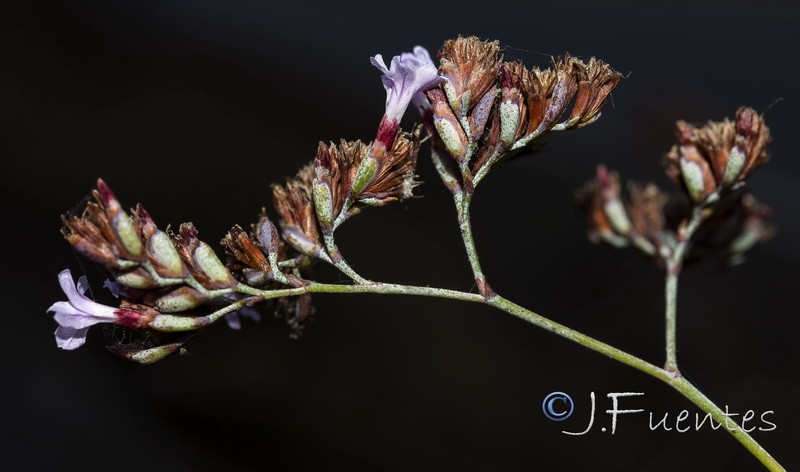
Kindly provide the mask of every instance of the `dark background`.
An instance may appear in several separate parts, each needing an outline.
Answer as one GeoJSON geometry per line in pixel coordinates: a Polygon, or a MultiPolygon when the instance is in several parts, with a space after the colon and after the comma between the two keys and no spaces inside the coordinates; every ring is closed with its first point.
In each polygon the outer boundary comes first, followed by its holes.
{"type": "MultiPolygon", "coordinates": [[[[679,355],[684,373],[716,401],[736,412],[772,410],[777,430],[754,435],[789,471],[800,466],[798,312],[800,165],[797,155],[798,8],[768,1],[699,6],[674,2],[658,6],[608,2],[389,2],[368,6],[305,2],[140,1],[41,5],[30,2],[3,2],[0,119],[3,322],[1,459],[5,470],[223,470],[282,469],[639,470],[761,470],[749,453],[723,431],[650,432],[646,413],[620,418],[616,435],[598,431],[608,424],[609,392],[645,392],[644,398],[622,400],[622,407],[647,409],[657,416],[697,410],[669,387],[643,374],[488,307],[442,300],[366,295],[315,295],[319,318],[305,338],[292,342],[283,321],[268,316],[236,333],[221,325],[208,329],[187,355],[145,367],[120,361],[102,347],[121,336],[115,329],[92,328],[87,345],[72,353],[57,350],[52,335],[55,325],[45,308],[62,297],[55,275],[64,268],[87,273],[98,294],[104,277],[93,265],[82,263],[59,235],[59,215],[82,199],[101,175],[127,206],[141,201],[160,226],[195,221],[204,239],[215,244],[232,224],[248,225],[271,199],[269,187],[313,157],[318,140],[371,139],[383,112],[384,92],[368,57],[381,52],[387,59],[420,43],[434,53],[443,41],[460,33],[501,40],[507,58],[545,67],[550,55],[599,56],[627,75],[598,123],[586,129],[550,136],[546,151],[497,168],[480,188],[474,206],[475,233],[485,269],[499,294],[659,365],[663,361],[662,274],[632,250],[614,251],[591,246],[572,206],[572,191],[590,177],[598,161],[620,170],[624,179],[651,180],[672,191],[659,158],[671,146],[674,119],[697,122],[731,116],[740,104],[766,111],[774,135],[773,160],[750,178],[751,189],[775,210],[776,238],[753,251],[745,265],[721,273],[714,262],[691,268],[680,281],[679,355]],[[539,405],[546,394],[561,390],[576,399],[576,415],[561,424],[546,420],[539,405]],[[590,391],[598,396],[596,429],[581,438],[560,433],[585,429],[590,391]]],[[[419,169],[425,198],[366,212],[343,227],[337,240],[354,268],[371,279],[469,290],[472,283],[449,199],[424,152],[419,169]]],[[[321,268],[319,279],[336,282],[338,274],[321,268]]]]}

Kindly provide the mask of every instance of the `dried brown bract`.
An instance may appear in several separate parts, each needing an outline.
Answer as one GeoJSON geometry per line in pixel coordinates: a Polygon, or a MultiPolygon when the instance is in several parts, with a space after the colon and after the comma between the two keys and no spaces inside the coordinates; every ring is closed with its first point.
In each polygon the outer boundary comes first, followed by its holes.
{"type": "Polygon", "coordinates": [[[594,243],[605,243],[617,247],[623,247],[628,245],[628,236],[631,230],[631,224],[621,199],[619,177],[616,172],[608,172],[604,165],[600,165],[597,169],[596,178],[586,183],[583,188],[576,191],[575,196],[576,207],[584,214],[589,230],[589,239],[594,243]]]}
{"type": "Polygon", "coordinates": [[[588,64],[567,54],[559,60],[553,60],[552,67],[544,70],[535,67],[530,70],[518,63],[506,64],[504,75],[504,84],[514,85],[521,84],[520,92],[524,100],[515,100],[514,94],[510,94],[511,100],[504,99],[505,110],[502,114],[507,122],[504,134],[504,142],[508,142],[510,146],[520,140],[529,139],[551,130],[578,128],[592,123],[598,119],[608,97],[623,77],[600,59],[591,58],[588,64]],[[562,123],[557,123],[568,107],[574,96],[573,109],[568,118],[562,123]]]}
{"type": "Polygon", "coordinates": [[[446,42],[440,57],[440,76],[447,80],[438,87],[427,91],[426,95],[432,107],[433,122],[439,142],[434,144],[434,148],[441,147],[457,162],[460,171],[456,174],[443,163],[437,163],[437,168],[451,191],[458,192],[460,187],[470,193],[494,164],[510,151],[525,147],[536,138],[552,130],[564,130],[582,127],[596,121],[609,95],[621,80],[621,76],[602,61],[593,58],[587,63],[568,55],[552,62],[552,67],[542,70],[538,68],[528,69],[519,62],[503,62],[496,42],[488,42],[469,37],[446,42]],[[559,122],[574,99],[574,105],[566,121],[559,122]]]}
{"type": "Polygon", "coordinates": [[[312,163],[303,167],[293,179],[288,179],[285,185],[273,185],[273,201],[276,209],[281,218],[279,222],[284,239],[288,244],[301,253],[315,258],[322,249],[319,229],[312,194],[312,189],[314,178],[314,164],[312,163]]]}
{"type": "Polygon", "coordinates": [[[63,226],[61,231],[67,241],[84,256],[111,269],[121,270],[136,266],[142,260],[144,250],[140,237],[140,230],[130,216],[124,211],[114,195],[102,179],[97,180],[97,189],[92,192],[94,201],[88,203],[80,217],[69,213],[62,216],[63,226]]]}
{"type": "Polygon", "coordinates": [[[476,37],[459,37],[457,39],[445,41],[440,56],[440,75],[446,78],[445,89],[450,106],[458,117],[466,116],[495,85],[498,77],[501,59],[498,41],[483,41],[476,37]]]}
{"type": "Polygon", "coordinates": [[[600,60],[592,57],[587,65],[577,60],[573,63],[579,71],[578,87],[572,112],[568,121],[567,127],[575,126],[580,127],[590,124],[598,119],[608,97],[622,79],[622,75],[616,72],[607,64],[600,60]]]}
{"type": "Polygon", "coordinates": [[[420,184],[415,179],[415,172],[420,144],[420,126],[411,133],[402,132],[398,134],[388,155],[377,163],[377,169],[370,181],[365,185],[363,191],[355,197],[357,201],[367,205],[383,205],[388,203],[413,197],[413,189],[420,184]]]}
{"type": "Polygon", "coordinates": [[[238,274],[255,271],[259,272],[265,276],[271,272],[271,268],[266,256],[256,245],[239,225],[235,225],[221,241],[229,257],[227,266],[234,274],[238,274]]]}
{"type": "Polygon", "coordinates": [[[770,140],[769,128],[765,125],[763,117],[750,108],[741,107],[737,112],[735,122],[726,118],[721,122],[709,121],[705,126],[698,128],[683,121],[676,122],[678,142],[665,157],[665,166],[668,174],[696,203],[705,202],[713,193],[732,188],[742,181],[757,167],[767,161],[768,157],[766,147],[770,140]]]}
{"type": "Polygon", "coordinates": [[[656,185],[651,183],[644,185],[629,181],[628,188],[630,198],[626,208],[629,217],[632,224],[632,229],[630,237],[634,244],[647,254],[665,257],[669,254],[668,234],[664,212],[664,207],[669,198],[656,185]]]}
{"type": "Polygon", "coordinates": [[[392,147],[387,151],[380,145],[377,153],[373,144],[366,145],[359,141],[349,142],[342,140],[339,145],[320,143],[314,167],[313,198],[317,215],[323,234],[331,232],[340,224],[351,216],[359,212],[365,206],[379,206],[394,201],[412,197],[412,190],[418,183],[414,180],[419,146],[419,127],[412,133],[398,132],[392,142],[392,147]]]}

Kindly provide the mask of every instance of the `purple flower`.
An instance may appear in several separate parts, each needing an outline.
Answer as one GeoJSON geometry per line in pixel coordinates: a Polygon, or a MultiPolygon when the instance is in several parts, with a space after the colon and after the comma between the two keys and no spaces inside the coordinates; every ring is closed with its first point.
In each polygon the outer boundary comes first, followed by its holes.
{"type": "Polygon", "coordinates": [[[118,309],[97,303],[83,295],[89,287],[85,276],[80,277],[76,286],[68,269],[59,273],[59,282],[69,301],[60,301],[51,306],[47,311],[55,313],[54,318],[59,325],[55,332],[56,342],[59,347],[66,350],[73,350],[84,344],[89,327],[99,323],[117,323],[120,319],[117,313],[118,309]]]}
{"type": "Polygon", "coordinates": [[[437,68],[433,63],[427,50],[420,46],[416,46],[412,53],[403,53],[399,56],[394,56],[388,69],[380,54],[370,58],[370,62],[382,72],[382,81],[387,93],[385,121],[399,123],[409,104],[413,99],[417,106],[422,106],[427,100],[422,92],[431,89],[445,80],[437,75],[437,68]]]}

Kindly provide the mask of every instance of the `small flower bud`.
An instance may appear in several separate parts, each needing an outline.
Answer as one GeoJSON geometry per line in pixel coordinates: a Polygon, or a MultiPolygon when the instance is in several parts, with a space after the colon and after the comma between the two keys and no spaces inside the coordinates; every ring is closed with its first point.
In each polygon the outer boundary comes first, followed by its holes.
{"type": "Polygon", "coordinates": [[[515,103],[510,100],[506,100],[501,103],[500,108],[500,116],[501,124],[500,139],[506,147],[510,147],[516,140],[516,134],[521,116],[520,111],[520,107],[515,103]]]}
{"type": "Polygon", "coordinates": [[[107,348],[115,354],[127,360],[141,364],[152,364],[178,352],[182,352],[182,343],[174,343],[143,349],[125,346],[108,346],[107,348]]]}
{"type": "Polygon", "coordinates": [[[170,278],[184,278],[189,274],[172,242],[167,234],[161,231],[158,231],[149,238],[147,246],[150,257],[151,256],[155,270],[163,277],[170,278]]]}
{"type": "Polygon", "coordinates": [[[681,171],[685,185],[692,199],[697,202],[701,202],[705,200],[707,195],[705,182],[706,182],[707,169],[705,169],[697,162],[681,157],[680,162],[681,171]]]}
{"type": "Polygon", "coordinates": [[[133,222],[129,215],[122,209],[117,199],[102,179],[98,179],[97,183],[97,187],[100,199],[103,206],[110,219],[111,227],[124,248],[130,256],[130,260],[137,260],[142,256],[143,248],[138,232],[134,227],[133,222]]]}
{"type": "Polygon", "coordinates": [[[313,189],[313,196],[317,217],[322,227],[327,228],[331,227],[333,220],[333,199],[331,189],[326,183],[315,181],[313,189]]]}
{"type": "Polygon", "coordinates": [[[262,216],[260,223],[258,227],[257,236],[259,241],[269,254],[278,254],[280,247],[280,239],[276,228],[269,218],[262,216]]]}
{"type": "Polygon", "coordinates": [[[356,197],[361,194],[374,177],[377,169],[377,162],[373,157],[368,155],[361,162],[355,174],[351,188],[353,196],[356,197]]]}
{"type": "Polygon", "coordinates": [[[427,96],[432,105],[434,116],[434,126],[445,147],[452,156],[458,161],[462,160],[467,149],[468,143],[468,138],[459,122],[446,100],[443,92],[439,89],[432,89],[427,92],[427,96]]]}
{"type": "Polygon", "coordinates": [[[116,274],[116,281],[124,286],[135,289],[147,289],[157,287],[158,285],[154,279],[141,267],[125,273],[116,274]]]}
{"type": "Polygon", "coordinates": [[[184,278],[188,276],[188,271],[170,238],[167,234],[162,231],[158,230],[155,224],[150,216],[141,205],[137,205],[135,213],[135,223],[140,227],[142,235],[146,243],[146,250],[148,257],[159,276],[167,278],[184,278]]]}
{"type": "Polygon", "coordinates": [[[223,263],[219,259],[211,247],[204,242],[200,241],[193,254],[193,259],[196,266],[207,277],[212,284],[226,286],[234,285],[235,281],[223,263]]]}
{"type": "Polygon", "coordinates": [[[489,90],[481,99],[475,107],[469,117],[470,134],[470,138],[473,142],[477,142],[482,135],[487,122],[488,122],[494,104],[495,98],[500,90],[496,87],[489,90]]]}
{"type": "Polygon", "coordinates": [[[156,309],[162,313],[177,313],[187,311],[195,308],[207,301],[207,297],[196,290],[186,286],[182,286],[156,299],[154,303],[156,309]]]}

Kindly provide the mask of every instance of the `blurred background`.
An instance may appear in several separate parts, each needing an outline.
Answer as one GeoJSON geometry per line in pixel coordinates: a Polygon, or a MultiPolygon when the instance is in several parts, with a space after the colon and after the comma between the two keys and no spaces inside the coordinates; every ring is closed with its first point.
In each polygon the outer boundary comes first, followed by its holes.
{"type": "MultiPolygon", "coordinates": [[[[475,236],[486,273],[498,294],[659,365],[663,362],[663,274],[635,252],[592,247],[571,196],[602,161],[628,179],[653,182],[674,191],[659,162],[673,142],[673,122],[679,118],[697,123],[732,115],[741,104],[763,111],[773,132],[772,161],[749,179],[749,188],[775,211],[776,238],[753,251],[745,264],[722,272],[715,261],[690,268],[680,280],[678,350],[683,372],[711,398],[739,414],[768,412],[777,429],[753,434],[790,471],[800,466],[796,444],[800,431],[797,283],[800,266],[800,164],[796,152],[800,13],[795,3],[730,1],[717,6],[675,2],[652,5],[612,2],[407,2],[373,4],[237,1],[60,2],[47,5],[18,1],[2,5],[3,64],[0,68],[0,202],[5,340],[0,345],[3,378],[1,455],[5,470],[303,470],[345,467],[355,470],[596,470],[600,471],[761,470],[759,463],[728,434],[705,427],[700,432],[649,431],[647,411],[673,422],[682,409],[698,410],[661,382],[488,307],[451,301],[368,295],[317,295],[317,320],[303,339],[290,341],[286,325],[265,311],[262,323],[246,322],[238,333],[221,324],[206,330],[187,355],[145,367],[124,362],[103,349],[121,338],[119,330],[93,328],[86,345],[73,353],[56,349],[48,306],[63,298],[55,275],[64,268],[87,275],[99,295],[104,276],[94,265],[80,260],[59,235],[59,216],[85,197],[101,175],[127,207],[141,201],[161,228],[193,220],[205,240],[215,245],[233,224],[249,225],[271,201],[271,187],[313,157],[319,140],[372,139],[383,110],[385,93],[368,57],[381,52],[387,59],[420,43],[434,54],[444,40],[463,34],[500,40],[506,58],[546,67],[551,55],[598,56],[626,75],[598,123],[581,130],[550,135],[545,150],[498,167],[479,189],[474,204],[475,236]],[[560,424],[543,417],[540,402],[552,391],[566,391],[575,401],[575,415],[560,424]],[[609,425],[610,392],[644,392],[645,396],[621,400],[621,408],[645,408],[645,413],[620,417],[614,436],[598,428],[609,425]],[[597,395],[596,427],[583,437],[566,436],[561,431],[583,431],[589,421],[589,393],[597,395]]],[[[374,280],[474,290],[448,192],[441,186],[424,150],[419,168],[424,198],[364,212],[337,232],[342,252],[360,273],[374,280]]],[[[335,271],[320,267],[319,280],[340,281],[335,271]]]]}

